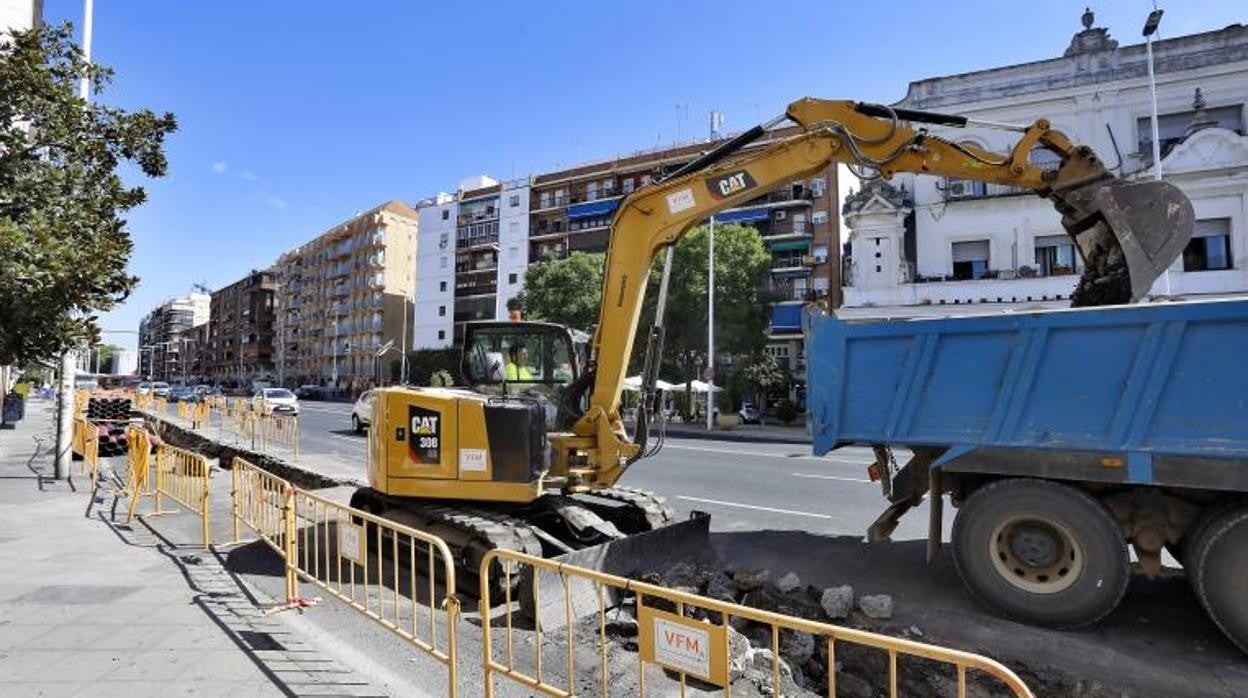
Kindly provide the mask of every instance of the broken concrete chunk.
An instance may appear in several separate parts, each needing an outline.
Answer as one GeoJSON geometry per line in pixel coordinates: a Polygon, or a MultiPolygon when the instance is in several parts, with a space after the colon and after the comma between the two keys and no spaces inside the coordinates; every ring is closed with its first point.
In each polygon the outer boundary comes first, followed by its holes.
{"type": "Polygon", "coordinates": [[[869,595],[860,597],[858,602],[859,608],[864,614],[871,618],[878,619],[888,619],[892,617],[893,608],[891,595],[869,595]]]}
{"type": "Polygon", "coordinates": [[[779,647],[781,657],[794,666],[799,666],[806,662],[815,653],[815,639],[813,634],[785,629],[780,632],[779,647]]]}
{"type": "Polygon", "coordinates": [[[743,635],[729,626],[728,633],[729,659],[728,661],[729,681],[733,682],[742,677],[751,665],[751,654],[752,650],[749,640],[743,635]]]}
{"type": "Polygon", "coordinates": [[[829,619],[840,620],[848,617],[853,608],[854,594],[852,586],[848,585],[833,587],[823,590],[820,603],[825,613],[829,619]]]}
{"type": "Polygon", "coordinates": [[[782,593],[788,593],[797,589],[801,586],[801,581],[799,577],[796,573],[790,572],[777,580],[777,586],[782,593]]]}
{"type": "Polygon", "coordinates": [[[746,570],[738,570],[732,574],[732,582],[734,587],[740,592],[748,592],[759,588],[770,579],[769,571],[764,569],[748,569],[746,570]]]}

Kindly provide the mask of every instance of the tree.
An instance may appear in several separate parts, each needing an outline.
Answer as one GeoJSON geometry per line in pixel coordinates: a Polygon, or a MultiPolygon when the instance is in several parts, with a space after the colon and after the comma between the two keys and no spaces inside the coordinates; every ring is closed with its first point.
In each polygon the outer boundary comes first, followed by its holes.
{"type": "Polygon", "coordinates": [[[552,322],[579,329],[587,330],[598,323],[602,281],[605,255],[601,253],[572,252],[567,258],[543,260],[529,265],[525,275],[525,290],[518,297],[520,306],[524,308],[529,319],[552,322]]]}
{"type": "MultiPolygon", "coordinates": [[[[761,351],[766,340],[767,304],[759,294],[759,282],[770,263],[770,257],[756,230],[747,226],[731,224],[715,226],[715,348],[717,353],[751,355],[761,351]]],[[[709,239],[707,226],[700,226],[689,232],[676,246],[669,292],[666,346],[667,368],[676,370],[682,379],[701,378],[701,369],[706,367],[707,327],[707,264],[709,239]]],[[[656,286],[650,295],[658,295],[656,286]]]]}
{"type": "Polygon", "coordinates": [[[72,26],[65,25],[14,32],[0,46],[0,166],[0,322],[0,364],[47,357],[97,339],[94,313],[108,310],[126,298],[139,280],[126,272],[132,245],[122,214],[147,200],[142,187],[126,187],[117,170],[131,165],[148,177],[164,176],[168,167],[163,150],[165,137],[177,128],[173,115],[143,110],[131,112],[83,101],[77,94],[78,80],[85,75],[93,92],[100,92],[112,79],[111,69],[86,62],[71,40],[72,26]]]}
{"type": "Polygon", "coordinates": [[[791,379],[788,373],[776,361],[773,357],[763,354],[759,354],[743,366],[737,374],[737,379],[742,386],[758,400],[760,407],[766,404],[766,399],[778,393],[784,393],[790,385],[791,379]]]}

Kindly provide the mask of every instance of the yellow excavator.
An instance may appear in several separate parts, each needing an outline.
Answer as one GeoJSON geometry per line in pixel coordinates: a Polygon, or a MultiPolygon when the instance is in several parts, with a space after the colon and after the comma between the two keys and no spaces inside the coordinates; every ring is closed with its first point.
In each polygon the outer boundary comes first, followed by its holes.
{"type": "Polygon", "coordinates": [[[705,545],[706,516],[675,525],[663,497],[617,484],[629,467],[655,449],[648,441],[663,332],[667,266],[660,286],[656,322],[647,335],[641,401],[633,434],[628,433],[620,414],[620,399],[650,271],[659,253],[672,247],[686,232],[718,211],[739,206],[776,187],[818,172],[837,161],[886,179],[901,171],[1025,187],[1053,202],[1086,267],[1071,298],[1074,305],[1118,304],[1138,301],[1187,244],[1194,222],[1191,204],[1175,186],[1159,181],[1128,182],[1115,177],[1088,147],[1075,144],[1042,119],[1023,127],[865,103],[807,98],[791,103],[784,115],[727,140],[666,177],[633,192],[620,203],[612,223],[603,284],[599,322],[587,347],[567,327],[539,322],[470,322],[463,337],[461,370],[466,388],[390,388],[377,391],[369,443],[369,487],[356,491],[351,504],[441,536],[458,553],[463,571],[474,576],[484,551],[500,547],[546,556],[563,556],[617,573],[633,573],[672,560],[673,550],[705,545]],[[998,154],[927,131],[929,126],[998,128],[1016,131],[1018,139],[1009,153],[998,154]],[[798,125],[793,134],[747,150],[785,120],[798,125]],[[1056,169],[1031,162],[1034,149],[1044,149],[1061,159],[1056,169]],[[628,552],[612,556],[603,549],[623,540],[628,552]]]}

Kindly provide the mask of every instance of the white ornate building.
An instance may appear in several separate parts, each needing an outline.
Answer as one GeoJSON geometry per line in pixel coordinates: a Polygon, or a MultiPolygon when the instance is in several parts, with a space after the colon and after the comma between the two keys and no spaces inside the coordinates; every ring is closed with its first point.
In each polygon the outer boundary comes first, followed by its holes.
{"type": "MultiPolygon", "coordinates": [[[[910,315],[959,310],[982,311],[982,304],[1066,305],[1081,266],[1051,204],[1027,192],[983,183],[910,175],[868,184],[843,202],[844,219],[850,230],[850,252],[846,261],[845,314],[910,315]]],[[[1163,178],[1179,186],[1193,202],[1198,224],[1191,244],[1152,290],[1154,296],[1248,293],[1248,138],[1245,134],[1245,104],[1248,100],[1248,27],[1236,24],[1220,30],[1154,42],[1163,178]]],[[[1076,141],[1090,145],[1117,174],[1131,180],[1152,177],[1151,115],[1145,45],[1120,46],[1085,13],[1084,26],[1061,58],[912,82],[898,107],[961,114],[985,120],[1025,124],[1043,116],[1076,141]]],[[[1001,152],[1009,151],[1017,134],[1002,130],[932,128],[933,132],[1001,152]]]]}

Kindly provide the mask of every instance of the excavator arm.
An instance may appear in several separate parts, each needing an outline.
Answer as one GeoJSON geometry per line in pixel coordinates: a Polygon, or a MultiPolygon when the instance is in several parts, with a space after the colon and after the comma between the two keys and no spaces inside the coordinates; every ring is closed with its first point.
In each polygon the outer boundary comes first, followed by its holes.
{"type": "Polygon", "coordinates": [[[1070,236],[1076,241],[1087,270],[1071,300],[1077,305],[1098,305],[1136,301],[1185,246],[1194,223],[1190,202],[1177,188],[1162,182],[1126,183],[1113,177],[1088,147],[1076,145],[1042,119],[1024,127],[979,123],[960,116],[898,110],[884,106],[806,98],[790,104],[784,116],[732,138],[660,181],[638,190],[623,201],[614,217],[606,259],[599,324],[592,345],[592,385],[587,409],[568,433],[550,434],[556,457],[551,474],[566,476],[571,490],[608,486],[619,478],[627,464],[637,458],[642,447],[628,438],[617,409],[651,266],[656,255],[706,218],[722,210],[739,206],[778,186],[817,173],[833,162],[849,163],[888,179],[900,171],[976,180],[1028,188],[1053,201],[1070,236]],[[915,122],[951,126],[985,125],[1015,129],[1022,135],[1008,154],[1000,154],[957,143],[912,126],[915,122]],[[741,149],[762,137],[769,128],[787,119],[799,124],[799,133],[743,154],[741,149]],[[1035,147],[1047,148],[1062,159],[1057,170],[1047,170],[1029,161],[1035,147]]]}

